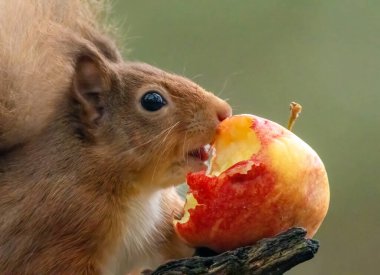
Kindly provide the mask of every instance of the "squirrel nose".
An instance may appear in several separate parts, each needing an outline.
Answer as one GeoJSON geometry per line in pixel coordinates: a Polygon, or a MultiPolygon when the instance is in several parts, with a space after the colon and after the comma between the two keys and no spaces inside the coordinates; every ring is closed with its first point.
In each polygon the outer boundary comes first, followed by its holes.
{"type": "Polygon", "coordinates": [[[232,115],[232,110],[229,104],[223,100],[220,100],[220,101],[217,107],[216,111],[218,120],[221,122],[232,115]]]}

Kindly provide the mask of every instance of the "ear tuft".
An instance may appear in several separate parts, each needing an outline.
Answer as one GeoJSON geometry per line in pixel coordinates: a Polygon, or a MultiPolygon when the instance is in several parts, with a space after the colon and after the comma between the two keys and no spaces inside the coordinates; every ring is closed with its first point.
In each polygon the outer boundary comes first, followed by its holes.
{"type": "Polygon", "coordinates": [[[109,89],[109,84],[108,77],[105,66],[101,66],[101,61],[89,56],[81,56],[77,61],[72,88],[74,100],[79,104],[78,116],[83,129],[87,134],[98,127],[104,115],[104,99],[105,95],[109,89]]]}

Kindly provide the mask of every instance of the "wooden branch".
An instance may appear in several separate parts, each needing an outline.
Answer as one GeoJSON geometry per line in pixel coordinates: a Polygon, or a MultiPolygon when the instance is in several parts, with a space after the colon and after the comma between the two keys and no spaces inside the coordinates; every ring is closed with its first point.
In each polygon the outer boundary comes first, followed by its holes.
{"type": "Polygon", "coordinates": [[[301,228],[293,228],[273,238],[264,239],[251,246],[243,247],[214,256],[208,257],[201,257],[197,256],[166,263],[151,273],[152,275],[171,274],[179,275],[222,274],[226,275],[231,274],[281,274],[295,266],[314,257],[318,250],[319,246],[318,240],[306,239],[306,231],[301,228]]]}

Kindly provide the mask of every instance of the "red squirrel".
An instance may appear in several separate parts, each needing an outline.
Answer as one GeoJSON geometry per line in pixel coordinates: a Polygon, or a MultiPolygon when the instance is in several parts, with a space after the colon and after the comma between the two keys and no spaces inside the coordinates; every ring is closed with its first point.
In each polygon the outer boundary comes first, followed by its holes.
{"type": "Polygon", "coordinates": [[[184,181],[187,172],[204,169],[205,145],[211,142],[219,122],[231,115],[231,109],[228,104],[188,79],[145,64],[124,61],[116,45],[97,20],[104,8],[102,1],[66,0],[0,0],[0,263],[0,274],[125,274],[135,268],[153,268],[169,259],[191,256],[194,251],[179,240],[172,228],[172,216],[181,214],[183,203],[173,186],[184,181]]]}

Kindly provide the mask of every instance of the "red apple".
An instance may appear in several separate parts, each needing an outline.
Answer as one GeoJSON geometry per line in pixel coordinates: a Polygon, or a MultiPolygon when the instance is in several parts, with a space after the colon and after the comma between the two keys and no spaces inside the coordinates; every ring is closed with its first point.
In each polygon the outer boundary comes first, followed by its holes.
{"type": "Polygon", "coordinates": [[[174,224],[177,234],[186,242],[195,247],[209,247],[215,251],[220,252],[251,244],[263,238],[273,236],[292,227],[304,227],[308,233],[307,237],[312,237],[320,226],[327,212],[329,201],[329,188],[327,175],[324,165],[315,151],[293,133],[276,123],[253,115],[237,115],[224,120],[219,127],[213,145],[214,153],[209,170],[195,173],[188,174],[187,179],[189,190],[185,207],[185,213],[181,220],[175,220],[174,224]]]}

